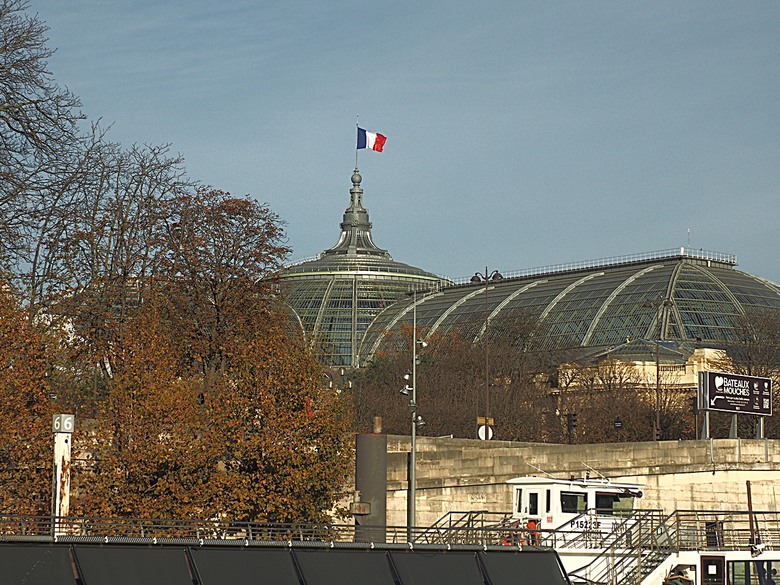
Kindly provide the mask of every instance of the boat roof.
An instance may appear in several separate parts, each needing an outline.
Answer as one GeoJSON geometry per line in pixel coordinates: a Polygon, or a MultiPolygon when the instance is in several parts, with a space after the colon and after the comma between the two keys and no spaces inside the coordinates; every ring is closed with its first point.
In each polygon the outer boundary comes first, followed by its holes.
{"type": "Polygon", "coordinates": [[[571,478],[567,479],[537,476],[523,476],[507,480],[507,483],[516,485],[551,486],[556,486],[567,487],[571,489],[592,490],[612,490],[621,492],[627,490],[639,490],[645,487],[641,484],[622,482],[615,482],[605,478],[571,478]]]}

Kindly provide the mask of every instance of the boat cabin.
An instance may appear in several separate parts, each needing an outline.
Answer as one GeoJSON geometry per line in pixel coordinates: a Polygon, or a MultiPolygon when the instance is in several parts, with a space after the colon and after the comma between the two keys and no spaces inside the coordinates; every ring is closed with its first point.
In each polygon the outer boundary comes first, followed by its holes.
{"type": "Polygon", "coordinates": [[[612,482],[606,479],[594,479],[588,478],[568,480],[535,476],[527,476],[507,480],[513,486],[513,518],[525,524],[532,521],[538,528],[549,530],[563,529],[573,531],[607,529],[634,510],[636,499],[642,496],[641,485],[635,484],[612,482]]]}

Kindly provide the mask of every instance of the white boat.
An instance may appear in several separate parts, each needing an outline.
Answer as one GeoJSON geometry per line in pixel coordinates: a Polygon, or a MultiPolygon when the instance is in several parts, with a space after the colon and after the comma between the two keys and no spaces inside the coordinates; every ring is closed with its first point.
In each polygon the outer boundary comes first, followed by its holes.
{"type": "Polygon", "coordinates": [[[561,538],[557,545],[565,545],[569,539],[581,539],[584,534],[596,543],[601,542],[618,529],[637,507],[636,500],[642,497],[642,485],[636,484],[611,482],[605,479],[572,479],[567,480],[532,476],[513,478],[508,481],[513,490],[513,519],[519,525],[531,526],[538,530],[546,529],[558,532],[561,538]]]}
{"type": "Polygon", "coordinates": [[[610,481],[605,478],[560,479],[550,477],[529,476],[510,479],[508,483],[513,492],[513,510],[503,513],[483,511],[451,512],[433,525],[415,535],[415,542],[458,544],[477,544],[487,547],[501,545],[520,549],[547,548],[556,550],[572,584],[577,585],[780,585],[777,575],[780,570],[780,513],[773,511],[752,511],[748,505],[745,510],[731,511],[680,510],[669,513],[641,508],[642,485],[610,481]]]}
{"type": "Polygon", "coordinates": [[[508,480],[513,492],[513,512],[503,523],[502,544],[521,547],[536,546],[555,548],[572,583],[619,585],[780,585],[775,576],[780,569],[780,516],[777,512],[729,511],[677,511],[669,515],[656,510],[643,510],[639,504],[643,485],[613,482],[605,478],[559,479],[550,477],[528,476],[508,480]]]}

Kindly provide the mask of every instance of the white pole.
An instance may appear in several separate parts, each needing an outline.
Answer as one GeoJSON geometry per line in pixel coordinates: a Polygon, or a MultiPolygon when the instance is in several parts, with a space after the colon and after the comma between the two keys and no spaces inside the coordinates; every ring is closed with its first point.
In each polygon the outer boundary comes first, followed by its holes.
{"type": "Polygon", "coordinates": [[[74,415],[66,414],[58,414],[53,417],[52,431],[54,435],[54,455],[52,504],[53,528],[55,537],[61,533],[60,519],[69,515],[70,478],[71,452],[72,435],[75,421],[74,415]]]}

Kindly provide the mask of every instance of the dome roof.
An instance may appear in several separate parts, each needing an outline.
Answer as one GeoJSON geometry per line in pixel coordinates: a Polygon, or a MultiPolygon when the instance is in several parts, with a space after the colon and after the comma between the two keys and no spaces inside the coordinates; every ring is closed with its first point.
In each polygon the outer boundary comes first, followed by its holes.
{"type": "Polygon", "coordinates": [[[313,259],[288,266],[278,276],[281,290],[287,304],[296,316],[310,341],[328,364],[350,366],[358,363],[358,350],[364,333],[377,314],[415,290],[427,290],[450,282],[426,271],[395,261],[387,251],[380,248],[374,243],[367,209],[363,207],[362,178],[356,166],[352,179],[349,205],[344,212],[340,235],[336,244],[313,259]]]}
{"type": "MultiPolygon", "coordinates": [[[[503,279],[451,286],[416,297],[416,324],[429,335],[437,331],[443,333],[457,330],[464,337],[476,340],[484,333],[487,317],[493,334],[509,328],[520,319],[532,318],[543,323],[542,347],[549,349],[609,348],[633,339],[656,339],[707,344],[711,347],[723,347],[735,339],[741,316],[752,309],[780,309],[780,285],[735,269],[737,259],[731,255],[682,248],[566,266],[548,267],[507,275],[503,279]]],[[[412,319],[412,299],[405,299],[379,315],[366,333],[361,351],[364,361],[376,352],[387,332],[412,319]]]]}

